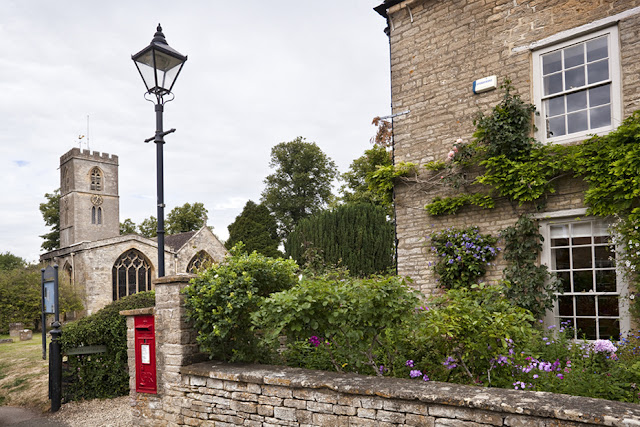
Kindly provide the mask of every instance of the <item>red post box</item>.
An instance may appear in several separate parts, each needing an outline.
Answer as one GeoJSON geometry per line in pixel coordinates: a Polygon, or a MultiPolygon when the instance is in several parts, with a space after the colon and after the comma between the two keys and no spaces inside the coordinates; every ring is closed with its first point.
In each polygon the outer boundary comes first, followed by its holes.
{"type": "Polygon", "coordinates": [[[141,315],[135,317],[135,351],[136,373],[136,392],[157,394],[156,364],[155,345],[155,336],[154,319],[153,315],[141,315]]]}

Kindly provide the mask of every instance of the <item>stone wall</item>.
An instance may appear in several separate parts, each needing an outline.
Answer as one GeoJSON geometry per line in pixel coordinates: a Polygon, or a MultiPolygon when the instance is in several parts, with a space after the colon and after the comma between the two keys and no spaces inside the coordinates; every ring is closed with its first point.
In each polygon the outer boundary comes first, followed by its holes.
{"type": "MultiPolygon", "coordinates": [[[[527,102],[533,102],[532,87],[532,46],[545,39],[596,21],[623,14],[619,19],[611,21],[606,25],[617,25],[619,31],[622,98],[622,113],[624,117],[640,107],[640,85],[637,78],[640,68],[640,0],[606,0],[596,1],[574,0],[408,0],[386,2],[393,5],[386,12],[389,18],[392,113],[410,112],[395,118],[393,124],[395,160],[423,164],[433,160],[444,160],[458,137],[470,143],[474,130],[473,119],[479,111],[486,113],[500,101],[503,92],[496,90],[475,95],[472,91],[472,81],[496,74],[499,85],[506,78],[511,79],[516,92],[527,102]]],[[[435,278],[427,263],[435,259],[429,248],[427,235],[450,226],[478,225],[483,233],[497,234],[500,230],[513,224],[523,209],[504,201],[499,201],[495,210],[464,208],[459,214],[446,217],[430,217],[424,208],[436,195],[454,195],[456,191],[441,187],[434,190],[399,184],[396,188],[398,255],[398,270],[401,275],[410,276],[421,291],[428,294],[436,288],[435,278]]],[[[583,208],[583,183],[567,179],[546,202],[546,211],[583,208]]],[[[499,278],[504,264],[498,258],[498,265],[489,272],[488,280],[499,278]]]]}
{"type": "Polygon", "coordinates": [[[392,426],[396,425],[477,427],[482,426],[532,426],[536,427],[567,426],[640,426],[640,405],[548,393],[484,388],[415,380],[373,377],[261,365],[232,365],[210,362],[198,362],[202,357],[195,342],[196,333],[185,320],[182,291],[192,275],[164,277],[155,283],[156,295],[155,318],[158,394],[136,393],[135,386],[134,316],[152,313],[153,309],[135,310],[121,313],[127,315],[131,395],[134,424],[142,426],[234,426],[392,426]]]}

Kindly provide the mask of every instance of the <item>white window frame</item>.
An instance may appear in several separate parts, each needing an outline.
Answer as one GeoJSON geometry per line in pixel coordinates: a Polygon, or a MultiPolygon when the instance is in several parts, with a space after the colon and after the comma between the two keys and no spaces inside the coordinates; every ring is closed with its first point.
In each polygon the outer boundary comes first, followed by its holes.
{"type": "Polygon", "coordinates": [[[589,135],[596,134],[603,135],[618,127],[622,119],[622,101],[621,80],[620,47],[618,30],[617,26],[611,26],[600,30],[585,34],[576,29],[576,36],[553,45],[548,45],[532,52],[534,102],[539,114],[535,116],[536,132],[536,139],[546,143],[567,143],[584,140],[589,135]],[[547,137],[545,113],[543,102],[542,56],[551,52],[558,50],[599,37],[608,34],[609,64],[609,79],[611,86],[611,125],[555,137],[547,137]]]}
{"type": "MultiPolygon", "coordinates": [[[[563,212],[557,212],[550,216],[540,216],[544,218],[539,221],[539,229],[543,239],[543,246],[541,254],[541,264],[546,265],[551,272],[552,260],[550,226],[562,224],[597,221],[602,221],[606,223],[602,218],[592,217],[576,217],[572,211],[565,211],[566,216],[562,215],[563,212]]],[[[628,291],[628,285],[624,277],[624,272],[621,267],[617,265],[615,269],[616,275],[616,293],[618,294],[619,326],[621,335],[626,336],[631,330],[629,310],[628,291]]],[[[555,301],[553,309],[546,314],[544,321],[546,325],[558,325],[560,317],[558,300],[555,301]]],[[[595,292],[586,294],[598,295],[601,293],[595,292]]],[[[596,308],[595,318],[599,317],[598,313],[596,308]]],[[[578,317],[574,311],[572,318],[578,317]]],[[[618,253],[620,248],[615,248],[618,253]]],[[[620,259],[619,254],[615,258],[620,259]]],[[[561,291],[558,295],[562,295],[561,291]]]]}

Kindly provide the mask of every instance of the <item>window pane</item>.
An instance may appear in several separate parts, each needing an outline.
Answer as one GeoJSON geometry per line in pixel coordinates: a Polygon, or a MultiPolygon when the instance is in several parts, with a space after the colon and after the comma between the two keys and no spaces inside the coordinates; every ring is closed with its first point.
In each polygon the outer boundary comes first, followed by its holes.
{"type": "Polygon", "coordinates": [[[560,96],[558,97],[552,98],[546,101],[547,105],[546,112],[547,117],[560,115],[565,113],[564,96],[560,96]]]}
{"type": "Polygon", "coordinates": [[[587,91],[581,91],[574,93],[566,95],[567,103],[567,112],[573,112],[578,110],[587,109],[587,91]]]}
{"type": "Polygon", "coordinates": [[[565,125],[565,116],[559,116],[561,117],[553,118],[548,120],[548,137],[554,137],[561,136],[566,134],[565,125]]]}
{"type": "Polygon", "coordinates": [[[564,248],[562,249],[553,249],[552,254],[552,270],[567,270],[570,268],[569,257],[569,248],[564,248]]]}
{"type": "Polygon", "coordinates": [[[563,225],[551,225],[549,228],[551,240],[551,246],[569,246],[568,240],[569,234],[569,225],[565,224],[563,225]]]}
{"type": "Polygon", "coordinates": [[[590,41],[586,43],[587,57],[587,61],[590,62],[600,59],[608,57],[607,35],[590,41]]]}
{"type": "Polygon", "coordinates": [[[568,129],[568,133],[573,133],[583,131],[588,129],[587,111],[582,111],[580,112],[574,113],[567,115],[568,129]]]}
{"type": "Polygon", "coordinates": [[[564,50],[564,56],[565,60],[564,67],[565,69],[574,67],[580,65],[584,64],[584,44],[581,44],[574,46],[568,48],[564,50]]]}
{"type": "Polygon", "coordinates": [[[595,268],[613,268],[614,266],[613,264],[612,253],[609,247],[605,246],[598,246],[594,248],[595,256],[595,268]]]}
{"type": "Polygon", "coordinates": [[[558,51],[542,56],[543,68],[543,75],[547,75],[551,73],[559,71],[562,69],[561,56],[561,51],[558,51]]]}
{"type": "Polygon", "coordinates": [[[618,296],[599,296],[598,299],[598,316],[619,316],[618,296]]]}
{"type": "Polygon", "coordinates": [[[132,295],[136,293],[136,287],[137,283],[136,274],[136,270],[133,268],[129,268],[128,271],[128,295],[132,295]]]}
{"type": "Polygon", "coordinates": [[[570,279],[571,273],[569,272],[560,272],[555,274],[560,281],[561,283],[561,291],[564,292],[571,292],[571,284],[570,279]]]}
{"type": "Polygon", "coordinates": [[[616,292],[617,288],[616,283],[616,275],[615,270],[601,270],[596,272],[596,292],[616,292]]]}
{"type": "Polygon", "coordinates": [[[593,274],[591,270],[587,271],[579,271],[573,273],[574,285],[574,292],[588,292],[593,291],[593,274]]]}
{"type": "Polygon", "coordinates": [[[543,81],[544,87],[544,94],[547,95],[560,92],[562,91],[562,73],[558,73],[548,76],[544,77],[543,81]]]}
{"type": "Polygon", "coordinates": [[[120,267],[118,270],[118,298],[121,298],[127,295],[126,290],[126,271],[125,267],[120,267]]]}
{"type": "Polygon", "coordinates": [[[589,340],[593,340],[597,339],[596,332],[596,328],[595,319],[576,319],[577,327],[577,338],[582,339],[583,337],[589,340]]]}
{"type": "Polygon", "coordinates": [[[581,87],[585,85],[585,77],[584,66],[579,67],[565,71],[565,84],[564,88],[567,90],[581,87]]]}
{"type": "Polygon", "coordinates": [[[595,296],[575,296],[576,306],[576,316],[595,316],[596,312],[595,307],[595,296]]]}
{"type": "Polygon", "coordinates": [[[573,262],[573,268],[576,269],[592,268],[592,258],[591,247],[576,247],[572,248],[573,262]]]}
{"type": "Polygon", "coordinates": [[[597,83],[597,82],[609,80],[608,60],[606,59],[588,65],[588,80],[589,84],[597,83]]]}
{"type": "Polygon", "coordinates": [[[610,102],[610,83],[605,85],[596,87],[589,90],[589,105],[592,107],[611,103],[610,102]]]}
{"type": "Polygon", "coordinates": [[[590,244],[590,239],[592,235],[592,226],[591,222],[587,221],[588,222],[581,222],[572,224],[571,229],[572,236],[574,237],[573,242],[574,245],[579,244],[590,244]],[[587,242],[582,243],[578,243],[577,237],[585,237],[589,239],[587,242]]]}
{"type": "Polygon", "coordinates": [[[599,319],[599,339],[610,339],[615,340],[619,339],[620,335],[620,328],[618,319],[599,319]]]}
{"type": "Polygon", "coordinates": [[[591,127],[593,130],[600,127],[609,126],[611,123],[611,108],[609,104],[605,106],[596,108],[590,111],[591,127]]]}
{"type": "Polygon", "coordinates": [[[558,298],[559,306],[559,314],[562,316],[573,316],[573,297],[568,296],[570,297],[560,297],[558,298]]]}

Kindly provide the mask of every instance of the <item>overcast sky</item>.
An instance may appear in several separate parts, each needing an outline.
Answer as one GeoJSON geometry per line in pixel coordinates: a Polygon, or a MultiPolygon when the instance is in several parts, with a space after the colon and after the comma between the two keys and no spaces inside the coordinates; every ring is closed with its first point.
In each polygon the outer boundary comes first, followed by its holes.
{"type": "Polygon", "coordinates": [[[209,223],[220,238],[228,238],[228,227],[249,199],[259,202],[272,146],[302,136],[315,143],[344,170],[370,146],[369,139],[375,132],[371,119],[390,113],[389,52],[384,19],[372,10],[381,0],[268,1],[97,1],[1,0],[0,9],[0,166],[3,179],[0,188],[0,254],[8,251],[34,262],[42,252],[40,235],[48,232],[38,208],[45,194],[59,187],[59,156],[79,145],[79,135],[89,135],[89,149],[119,155],[120,222],[129,217],[136,223],[156,213],[155,145],[142,143],[155,132],[154,106],[143,99],[144,87],[130,56],[149,44],[159,22],[170,46],[189,57],[174,88],[175,100],[165,106],[164,129],[177,128],[177,132],[167,136],[164,152],[166,213],[185,202],[203,202],[209,213],[209,223]]]}

